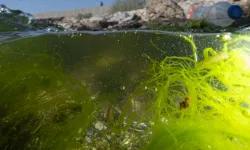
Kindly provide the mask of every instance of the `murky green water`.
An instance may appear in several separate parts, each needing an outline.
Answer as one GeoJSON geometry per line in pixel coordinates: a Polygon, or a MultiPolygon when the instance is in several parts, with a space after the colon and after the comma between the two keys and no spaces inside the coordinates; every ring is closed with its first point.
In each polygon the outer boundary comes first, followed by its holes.
{"type": "MultiPolygon", "coordinates": [[[[100,149],[137,149],[146,145],[147,140],[140,137],[146,135],[147,131],[140,132],[130,131],[112,130],[115,121],[121,116],[121,111],[125,108],[129,98],[148,76],[148,70],[152,64],[152,60],[159,61],[163,59],[167,56],[192,56],[193,53],[190,45],[176,34],[167,34],[140,32],[132,32],[110,33],[90,34],[77,32],[69,34],[46,34],[4,42],[0,46],[1,53],[0,76],[0,113],[1,122],[0,127],[1,132],[0,137],[0,149],[89,149],[93,148],[100,149]],[[110,106],[112,107],[112,118],[105,114],[110,106]]],[[[193,38],[199,50],[209,47],[219,48],[221,44],[220,40],[213,35],[196,35],[193,38]]],[[[143,112],[143,105],[147,100],[147,98],[137,98],[133,104],[130,111],[143,112]]]]}
{"type": "MultiPolygon", "coordinates": [[[[150,114],[149,108],[157,109],[163,114],[169,106],[152,106],[158,94],[163,101],[169,101],[164,99],[164,94],[159,91],[168,91],[169,89],[157,91],[157,88],[143,83],[153,77],[161,66],[153,66],[159,63],[168,56],[183,56],[193,58],[194,54],[191,44],[179,35],[189,36],[189,33],[182,33],[158,31],[142,31],[96,32],[80,32],[60,31],[56,28],[44,26],[39,27],[32,25],[32,15],[16,10],[12,10],[1,4],[0,19],[0,145],[0,150],[114,150],[133,150],[142,149],[146,147],[153,150],[157,147],[175,149],[167,147],[166,143],[171,144],[171,141],[180,140],[174,145],[180,149],[191,146],[203,147],[211,149],[210,143],[224,147],[222,143],[227,142],[232,145],[232,139],[237,139],[237,135],[226,137],[221,143],[211,140],[215,138],[220,139],[217,134],[221,133],[226,134],[231,133],[232,128],[227,128],[228,132],[218,131],[217,125],[212,129],[217,131],[202,135],[207,129],[195,131],[197,126],[203,127],[203,125],[194,122],[202,120],[206,115],[198,120],[194,117],[189,118],[189,127],[184,123],[179,124],[172,120],[172,126],[165,127],[171,117],[165,119],[166,113],[152,122],[152,116],[158,114],[150,114]],[[171,134],[165,134],[169,127],[176,134],[176,138],[171,134]],[[201,139],[201,143],[196,143],[203,135],[208,141],[201,139]],[[194,134],[201,132],[194,138],[186,133],[194,134]],[[217,137],[209,137],[213,134],[217,137]],[[189,140],[190,136],[194,139],[189,140]]],[[[218,52],[222,49],[223,43],[221,39],[225,40],[238,34],[245,34],[250,28],[236,29],[234,35],[224,33],[216,34],[214,29],[210,34],[190,33],[191,40],[196,44],[198,61],[203,60],[204,49],[209,47],[218,52]]],[[[221,85],[217,85],[216,79],[210,84],[204,81],[198,81],[195,77],[204,75],[208,71],[204,69],[202,73],[198,72],[191,79],[217,87],[209,92],[218,90],[217,99],[222,91],[221,85]]],[[[242,113],[246,123],[249,116],[249,110],[247,93],[242,93],[246,95],[243,99],[245,109],[242,113]]],[[[248,53],[249,41],[246,37],[244,44],[238,40],[238,45],[230,45],[235,49],[242,47],[246,48],[248,53]]],[[[233,128],[240,138],[246,140],[246,146],[249,139],[244,131],[233,128]]],[[[190,30],[185,30],[186,26],[179,29],[175,26],[171,26],[171,31],[185,31],[204,32],[204,29],[190,30]]],[[[189,70],[182,66],[176,66],[177,74],[176,85],[181,80],[177,71],[181,69],[189,73],[189,70]]],[[[177,89],[170,89],[176,93],[185,94],[183,87],[177,86],[177,89]]],[[[162,77],[163,89],[170,73],[164,72],[167,78],[162,77]]],[[[216,122],[212,119],[208,124],[216,125],[217,121],[226,122],[216,118],[216,122]]],[[[170,95],[173,101],[181,95],[170,95]]],[[[206,95],[210,88],[206,91],[198,91],[198,93],[206,95]]],[[[193,96],[196,89],[190,86],[193,96]]],[[[247,71],[236,75],[247,75],[247,71]]],[[[200,109],[198,105],[190,110],[200,109]]],[[[165,64],[169,64],[177,62],[171,61],[165,64]]],[[[229,101],[234,101],[233,95],[229,101]]],[[[239,89],[237,85],[233,91],[239,89]]],[[[162,67],[165,71],[169,68],[162,67]]],[[[236,119],[234,114],[231,119],[236,119]]],[[[217,59],[221,57],[219,52],[217,59]]],[[[204,109],[210,110],[209,106],[204,109]]],[[[223,33],[224,29],[218,31],[223,33]]],[[[249,58],[247,54],[244,58],[249,58]]],[[[174,108],[179,112],[179,108],[174,108]]],[[[173,113],[170,108],[169,113],[173,113]]],[[[173,119],[178,118],[178,114],[173,119]]],[[[242,125],[247,129],[247,125],[242,125]]],[[[242,146],[240,142],[237,146],[242,146]]]]}
{"type": "MultiPolygon", "coordinates": [[[[185,56],[193,58],[194,54],[191,44],[179,35],[189,36],[189,33],[181,33],[177,31],[192,31],[190,36],[197,46],[198,52],[198,61],[203,60],[204,48],[210,47],[217,51],[221,50],[223,43],[221,39],[235,35],[227,34],[222,38],[224,31],[235,31],[235,34],[245,34],[250,29],[246,27],[231,30],[214,28],[208,30],[199,28],[194,29],[189,26],[171,26],[171,28],[159,25],[151,29],[176,31],[170,32],[148,30],[109,32],[85,32],[63,31],[53,27],[33,25],[33,15],[17,10],[12,10],[1,4],[0,17],[0,135],[0,150],[115,150],[134,150],[146,148],[153,149],[158,146],[169,149],[176,149],[166,146],[166,142],[171,143],[172,138],[165,142],[161,142],[170,135],[163,132],[168,128],[158,128],[162,121],[166,123],[172,117],[166,118],[162,117],[152,121],[152,116],[157,115],[150,113],[149,108],[160,109],[154,112],[165,112],[165,106],[153,107],[154,101],[161,90],[144,83],[153,77],[161,66],[153,66],[159,63],[168,56],[185,56]],[[210,34],[204,33],[200,34],[196,32],[211,32],[210,34]]],[[[199,136],[187,142],[189,135],[177,135],[178,141],[176,147],[183,149],[180,143],[186,140],[186,147],[192,146],[198,140],[199,136]]],[[[177,130],[184,134],[189,128],[184,129],[173,126],[173,133],[177,130]]],[[[207,147],[205,140],[200,140],[205,143],[198,144],[199,148],[203,146],[207,147]]],[[[248,118],[247,109],[242,113],[248,118]]],[[[163,77],[163,84],[168,80],[163,77]]],[[[248,109],[248,101],[244,107],[248,109]]],[[[195,128],[203,125],[195,124],[195,128]]],[[[243,46],[235,45],[236,49],[243,46]]],[[[180,95],[170,95],[175,98],[180,95]]],[[[190,126],[193,134],[194,127],[190,126]]],[[[206,133],[210,141],[211,137],[206,133]]],[[[243,45],[250,46],[245,42],[243,45]]],[[[246,135],[242,133],[240,137],[246,135]]],[[[249,141],[247,136],[245,141],[249,141]]],[[[168,72],[164,73],[169,76],[168,72]]]]}

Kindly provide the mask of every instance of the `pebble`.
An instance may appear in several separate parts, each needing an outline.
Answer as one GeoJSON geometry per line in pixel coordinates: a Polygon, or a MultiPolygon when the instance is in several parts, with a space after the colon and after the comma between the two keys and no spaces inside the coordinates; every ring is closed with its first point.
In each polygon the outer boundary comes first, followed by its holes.
{"type": "Polygon", "coordinates": [[[127,88],[125,86],[121,86],[120,88],[121,90],[125,90],[127,88]]]}
{"type": "Polygon", "coordinates": [[[140,123],[138,126],[139,129],[146,129],[147,127],[148,126],[144,123],[140,123]]]}
{"type": "Polygon", "coordinates": [[[103,130],[104,128],[104,130],[108,128],[101,122],[99,121],[97,122],[96,122],[94,126],[95,126],[95,128],[99,130],[103,130]]]}
{"type": "Polygon", "coordinates": [[[78,134],[81,134],[82,133],[82,129],[81,127],[78,131],[78,134]]]}
{"type": "Polygon", "coordinates": [[[111,140],[111,136],[109,135],[106,136],[108,140],[111,140]]]}
{"type": "Polygon", "coordinates": [[[89,136],[92,136],[94,132],[93,129],[89,129],[87,132],[88,137],[89,136]]]}
{"type": "Polygon", "coordinates": [[[85,138],[85,139],[87,143],[91,143],[91,137],[90,139],[87,135],[85,138]]]}

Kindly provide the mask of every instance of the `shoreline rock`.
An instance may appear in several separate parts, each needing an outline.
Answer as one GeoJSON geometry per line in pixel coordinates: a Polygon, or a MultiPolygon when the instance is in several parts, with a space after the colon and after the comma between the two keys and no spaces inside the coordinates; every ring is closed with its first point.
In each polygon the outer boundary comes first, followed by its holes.
{"type": "MultiPolygon", "coordinates": [[[[222,0],[192,0],[194,1],[186,0],[149,0],[146,8],[142,9],[135,10],[123,12],[119,12],[112,14],[113,13],[108,13],[98,16],[93,16],[88,19],[76,17],[62,17],[58,18],[36,19],[33,21],[33,25],[38,26],[54,26],[62,28],[66,30],[72,30],[81,31],[85,30],[92,31],[108,31],[119,30],[134,29],[147,28],[148,24],[158,24],[167,25],[180,24],[178,23],[184,24],[190,22],[186,18],[188,10],[192,7],[196,7],[212,5],[222,0]]],[[[245,0],[241,0],[233,3],[239,5],[243,8],[245,17],[250,19],[250,1],[245,0]]],[[[236,21],[235,25],[242,26],[248,24],[250,24],[250,20],[246,19],[236,21]]],[[[232,0],[225,0],[227,1],[232,3],[232,0]]]]}
{"type": "Polygon", "coordinates": [[[141,9],[137,10],[134,10],[126,12],[119,12],[112,14],[107,13],[101,16],[94,16],[88,19],[80,19],[76,17],[66,17],[54,18],[40,19],[36,19],[33,21],[33,25],[38,26],[45,26],[43,25],[52,26],[59,26],[67,30],[80,30],[78,31],[85,30],[91,30],[95,31],[104,30],[117,30],[133,28],[139,28],[144,25],[148,21],[146,15],[146,9],[141,9]]]}

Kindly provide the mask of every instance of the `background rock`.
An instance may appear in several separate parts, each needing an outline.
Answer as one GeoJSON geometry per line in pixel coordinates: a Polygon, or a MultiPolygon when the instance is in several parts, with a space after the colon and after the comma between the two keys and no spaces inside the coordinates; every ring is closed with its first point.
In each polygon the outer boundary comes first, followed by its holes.
{"type": "MultiPolygon", "coordinates": [[[[186,18],[190,8],[197,8],[201,6],[210,6],[222,0],[148,0],[146,8],[142,9],[122,12],[118,12],[113,14],[111,13],[105,13],[98,16],[94,16],[88,19],[87,18],[71,17],[50,18],[44,19],[39,19],[35,20],[35,24],[43,24],[51,26],[59,26],[65,29],[82,30],[119,30],[144,27],[149,23],[164,24],[170,24],[181,23],[187,20],[186,18]]],[[[248,23],[250,19],[250,0],[242,0],[235,2],[232,0],[225,0],[227,1],[239,5],[243,8],[245,16],[249,18],[249,20],[243,20],[237,21],[236,25],[239,25],[248,23]]]]}
{"type": "Polygon", "coordinates": [[[185,17],[183,9],[174,1],[168,0],[149,0],[147,4],[147,16],[149,17],[149,21],[155,23],[169,23],[180,22],[185,20],[185,17]]]}
{"type": "Polygon", "coordinates": [[[146,14],[146,9],[138,9],[140,10],[135,10],[124,12],[119,12],[112,14],[108,13],[98,16],[94,16],[88,19],[81,18],[77,17],[67,17],[55,18],[39,19],[35,20],[34,24],[38,25],[59,26],[65,29],[74,30],[90,30],[94,31],[99,30],[119,30],[133,28],[138,28],[140,27],[148,21],[146,14]]]}

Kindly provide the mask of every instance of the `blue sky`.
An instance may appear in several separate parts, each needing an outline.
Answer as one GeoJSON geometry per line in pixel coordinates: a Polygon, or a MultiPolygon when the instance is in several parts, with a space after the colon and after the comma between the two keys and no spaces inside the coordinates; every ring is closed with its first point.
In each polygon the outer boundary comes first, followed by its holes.
{"type": "MultiPolygon", "coordinates": [[[[64,10],[68,10],[77,8],[94,7],[99,6],[100,2],[100,0],[0,0],[0,4],[4,4],[5,5],[11,9],[18,9],[23,11],[26,12],[34,14],[34,13],[43,12],[53,11],[64,10]]],[[[114,0],[102,0],[104,3],[104,5],[111,5],[114,0]]]]}

